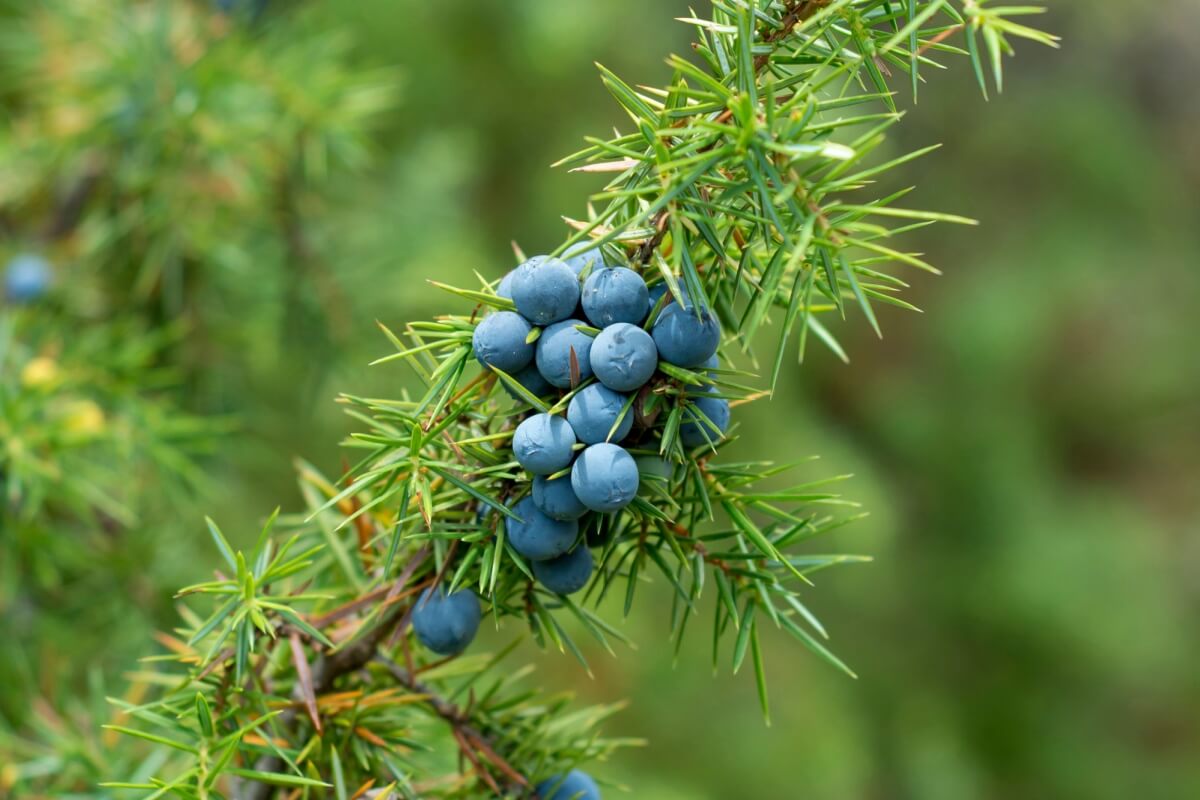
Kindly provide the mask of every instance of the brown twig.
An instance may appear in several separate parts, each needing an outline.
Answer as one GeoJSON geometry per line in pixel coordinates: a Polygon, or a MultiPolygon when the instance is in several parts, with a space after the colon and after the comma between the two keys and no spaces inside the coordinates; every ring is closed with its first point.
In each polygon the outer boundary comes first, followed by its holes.
{"type": "MultiPolygon", "coordinates": [[[[383,620],[367,637],[335,653],[322,655],[312,667],[312,686],[314,695],[320,695],[330,690],[337,679],[366,665],[376,653],[379,644],[409,609],[405,607],[396,609],[383,620]]],[[[271,797],[277,787],[269,784],[257,782],[247,782],[238,797],[244,800],[266,800],[271,797]]],[[[286,765],[278,756],[271,754],[259,758],[254,765],[255,772],[277,773],[286,765]]],[[[293,707],[284,711],[278,718],[282,727],[289,728],[295,724],[298,709],[293,707]]],[[[303,701],[303,695],[298,684],[294,695],[298,701],[303,701]]]]}
{"type": "MultiPolygon", "coordinates": [[[[789,35],[795,26],[806,19],[818,10],[828,4],[830,0],[803,0],[799,2],[792,2],[782,21],[782,25],[778,28],[770,31],[763,39],[764,44],[771,45],[789,35]]],[[[765,53],[756,57],[753,62],[755,71],[760,70],[768,64],[772,53],[765,53]]]]}
{"type": "Polygon", "coordinates": [[[424,703],[439,717],[449,724],[463,754],[475,767],[481,778],[499,795],[503,794],[494,781],[494,777],[481,765],[481,757],[502,773],[510,784],[521,787],[528,786],[528,779],[498,754],[490,739],[471,724],[469,714],[463,709],[440,696],[427,685],[421,682],[408,670],[380,654],[374,660],[386,669],[398,683],[413,693],[424,698],[424,703]]]}
{"type": "MultiPolygon", "coordinates": [[[[336,652],[322,654],[311,668],[310,678],[312,695],[316,697],[330,690],[338,678],[355,671],[366,665],[377,654],[379,646],[394,629],[406,627],[412,604],[394,607],[372,631],[361,639],[336,652]]],[[[247,782],[236,796],[243,800],[266,800],[271,797],[277,787],[261,782],[247,782]]],[[[398,581],[391,586],[397,593],[428,556],[428,547],[423,547],[406,566],[398,581]]],[[[284,768],[284,761],[272,753],[259,758],[253,767],[257,772],[275,773],[284,768]]],[[[279,718],[280,727],[289,728],[296,724],[297,706],[284,711],[279,718]]],[[[293,692],[293,698],[305,707],[305,689],[298,683],[293,692]]]]}
{"type": "Polygon", "coordinates": [[[318,710],[315,689],[313,685],[311,671],[301,642],[298,633],[292,632],[289,636],[289,644],[297,674],[297,686],[301,693],[306,710],[315,729],[319,736],[323,731],[320,716],[318,710]]]}

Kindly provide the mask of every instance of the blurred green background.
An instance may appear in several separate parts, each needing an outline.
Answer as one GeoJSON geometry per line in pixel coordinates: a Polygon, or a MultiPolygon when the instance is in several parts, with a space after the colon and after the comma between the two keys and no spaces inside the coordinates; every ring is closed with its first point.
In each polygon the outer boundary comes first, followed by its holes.
{"type": "MultiPolygon", "coordinates": [[[[548,681],[594,700],[630,699],[609,732],[648,737],[650,744],[595,770],[643,798],[1098,799],[1200,798],[1200,355],[1200,32],[1194,0],[1170,0],[1145,8],[1114,0],[1054,4],[1042,26],[1065,37],[1061,52],[1023,48],[1009,67],[1003,95],[984,103],[965,63],[931,81],[889,145],[896,151],[942,141],[943,149],[908,166],[900,185],[919,184],[913,204],[980,218],[979,229],[926,228],[911,240],[946,276],[914,275],[911,295],[923,315],[881,308],[882,342],[857,318],[837,328],[852,364],[818,350],[786,376],[766,411],[744,415],[739,452],[761,458],[820,453],[814,475],[854,472],[844,490],[872,513],[822,546],[875,555],[875,563],[824,575],[807,599],[833,634],[834,648],[861,676],[848,681],[781,635],[767,640],[774,720],[762,725],[751,675],[711,674],[708,636],[697,626],[675,665],[663,643],[667,615],[648,593],[626,626],[640,646],[616,657],[589,652],[595,680],[558,655],[541,658],[548,681]]],[[[470,282],[473,270],[495,278],[513,262],[510,240],[535,253],[562,241],[561,214],[578,217],[597,180],[547,168],[589,134],[624,122],[596,78],[593,60],[640,84],[665,79],[664,56],[687,46],[686,2],[324,0],[305,4],[310,24],[343,30],[361,66],[397,68],[399,99],[374,130],[372,167],[334,181],[327,202],[307,218],[348,312],[336,335],[316,349],[287,341],[249,366],[205,365],[223,409],[242,415],[245,425],[210,468],[215,485],[206,501],[224,528],[250,538],[256,522],[277,503],[297,507],[290,460],[296,455],[336,472],[339,437],[353,427],[330,401],[336,393],[395,394],[410,378],[400,367],[364,367],[387,348],[374,320],[395,326],[438,313],[454,302],[424,281],[470,282]]],[[[150,643],[148,629],[170,624],[169,588],[217,563],[192,509],[152,560],[142,629],[120,640],[150,643]]],[[[124,645],[95,656],[108,665],[130,663],[138,653],[124,645]]],[[[68,646],[52,638],[36,644],[39,659],[68,646]]],[[[241,276],[246,294],[259,288],[252,270],[241,276]]],[[[293,8],[279,1],[259,24],[293,8]]],[[[53,628],[65,642],[76,619],[53,628]]],[[[118,591],[105,602],[134,602],[118,591]]]]}

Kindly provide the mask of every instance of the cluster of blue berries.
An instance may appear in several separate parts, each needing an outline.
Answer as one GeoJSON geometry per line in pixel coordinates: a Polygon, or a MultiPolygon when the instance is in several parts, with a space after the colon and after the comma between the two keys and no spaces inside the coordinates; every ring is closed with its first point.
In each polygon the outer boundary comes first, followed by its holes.
{"type": "MultiPolygon", "coordinates": [[[[587,587],[595,566],[589,546],[599,545],[601,537],[581,536],[581,523],[594,522],[588,530],[601,531],[605,516],[619,513],[636,498],[645,473],[668,478],[674,468],[657,455],[633,456],[641,448],[657,454],[659,442],[653,416],[639,414],[642,389],[664,382],[661,362],[699,373],[717,368],[721,328],[710,308],[692,303],[685,292],[682,304],[667,294],[665,282],[650,286],[632,269],[607,264],[599,248],[561,259],[541,255],[528,260],[501,279],[495,293],[513,302],[516,311],[496,311],[479,321],[471,338],[476,358],[487,369],[497,371],[552,407],[570,392],[565,414],[530,413],[514,428],[511,445],[514,458],[532,477],[527,491],[517,486],[505,521],[507,542],[529,562],[535,579],[553,594],[568,595],[587,587]]],[[[442,586],[424,591],[415,604],[411,619],[416,638],[428,649],[445,657],[462,653],[475,637],[482,617],[480,598],[468,588],[448,594],[442,586]]],[[[688,387],[683,395],[694,410],[679,426],[679,439],[686,449],[711,444],[720,438],[730,423],[729,402],[710,387],[688,387]]],[[[539,782],[535,790],[541,800],[600,800],[599,788],[588,774],[575,770],[539,782]]],[[[521,395],[506,384],[513,397],[521,395]]]]}
{"type": "MultiPolygon", "coordinates": [[[[715,369],[722,329],[708,306],[674,302],[663,282],[650,288],[639,274],[625,267],[608,265],[597,248],[561,260],[546,256],[533,257],[502,278],[496,294],[513,301],[516,311],[496,311],[480,321],[472,337],[476,357],[485,368],[500,370],[538,398],[573,391],[564,416],[540,413],[525,418],[515,429],[511,447],[518,463],[533,476],[532,491],[511,506],[517,519],[507,519],[508,542],[529,561],[535,578],[552,593],[571,594],[586,587],[593,569],[593,557],[579,536],[579,521],[589,513],[608,514],[618,512],[634,500],[640,484],[639,463],[621,443],[630,438],[649,437],[647,426],[634,433],[637,394],[659,374],[659,361],[690,370],[715,369]]],[[[711,386],[689,393],[689,400],[703,416],[692,415],[680,427],[680,441],[688,448],[718,440],[729,424],[729,405],[711,386]]]]}
{"type": "MultiPolygon", "coordinates": [[[[496,311],[479,322],[472,336],[475,355],[485,368],[501,371],[537,398],[560,398],[571,392],[565,415],[533,412],[517,425],[511,441],[515,460],[532,476],[528,492],[516,487],[505,524],[508,544],[530,563],[533,575],[547,590],[564,596],[582,590],[591,578],[595,562],[588,545],[600,544],[599,537],[580,536],[581,523],[594,522],[597,532],[604,516],[618,513],[635,499],[645,472],[668,478],[673,468],[654,454],[635,458],[630,448],[659,449],[652,422],[640,418],[634,406],[643,387],[658,380],[660,361],[697,372],[716,368],[721,329],[710,308],[675,302],[662,282],[650,288],[634,270],[607,264],[600,249],[591,249],[562,260],[542,255],[529,259],[500,280],[496,294],[512,301],[517,311],[496,311]]],[[[478,597],[468,590],[447,595],[428,591],[418,601],[413,618],[414,631],[426,647],[445,656],[461,653],[474,637],[481,616],[478,597]]],[[[686,391],[686,401],[696,409],[679,427],[680,442],[690,449],[718,440],[730,423],[729,404],[709,386],[686,391]]]]}

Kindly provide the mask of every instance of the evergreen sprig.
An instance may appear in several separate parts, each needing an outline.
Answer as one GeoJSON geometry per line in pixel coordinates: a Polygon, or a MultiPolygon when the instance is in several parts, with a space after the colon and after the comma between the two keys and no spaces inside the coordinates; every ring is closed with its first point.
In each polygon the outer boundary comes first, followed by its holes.
{"type": "Polygon", "coordinates": [[[891,169],[936,150],[936,144],[876,162],[870,158],[886,142],[886,132],[902,119],[889,78],[907,72],[915,99],[923,70],[944,68],[941,59],[967,55],[985,91],[984,66],[988,61],[997,89],[1002,85],[1002,57],[1016,37],[1055,45],[1055,37],[1014,22],[1012,18],[1040,12],[1040,7],[993,7],[980,2],[857,0],[805,0],[781,3],[716,2],[712,19],[684,18],[698,30],[693,59],[671,56],[672,77],[666,88],[632,87],[601,66],[603,82],[627,114],[634,130],[608,139],[589,138],[587,147],[558,162],[580,172],[617,173],[607,187],[591,199],[597,209],[559,251],[588,238],[634,246],[633,263],[661,273],[676,294],[680,283],[693,295],[706,294],[745,349],[774,309],[783,316],[769,385],[776,386],[788,340],[797,330],[801,362],[810,332],[845,361],[847,354],[819,317],[856,304],[877,334],[881,334],[872,302],[914,308],[896,295],[908,284],[889,270],[896,264],[936,274],[934,266],[891,243],[895,237],[934,222],[974,224],[965,217],[896,206],[912,189],[903,189],[878,197],[858,197],[891,169]],[[953,41],[965,37],[965,49],[953,41]]]}
{"type": "MultiPolygon", "coordinates": [[[[414,646],[408,629],[417,596],[434,587],[469,587],[485,598],[494,622],[518,616],[537,640],[584,658],[570,631],[573,625],[607,646],[622,637],[597,608],[609,594],[621,595],[628,614],[645,575],[656,572],[672,588],[671,635],[681,642],[706,583],[715,584],[714,660],[726,645],[735,670],[751,659],[765,714],[768,700],[760,636],[770,626],[783,629],[837,667],[847,669],[822,643],[826,633],[800,597],[812,573],[859,557],[803,553],[798,547],[857,516],[823,481],[777,488],[790,465],[718,460],[731,436],[688,451],[677,433],[687,419],[712,429],[687,396],[687,387],[711,385],[737,407],[770,394],[741,372],[669,369],[623,411],[659,423],[662,436],[634,441],[633,454],[661,460],[662,469],[620,518],[590,517],[582,535],[600,549],[599,570],[581,601],[549,593],[532,580],[529,566],[505,539],[511,504],[528,486],[508,444],[517,420],[531,409],[559,411],[583,383],[545,403],[500,371],[475,372],[470,341],[481,309],[509,306],[484,277],[476,288],[448,290],[476,309],[387,332],[397,351],[380,361],[404,361],[424,385],[419,397],[341,399],[364,428],[347,442],[361,457],[345,476],[330,480],[308,465],[299,467],[308,513],[279,519],[285,539],[266,526],[254,552],[235,552],[214,524],[210,529],[225,562],[215,580],[187,588],[181,598],[184,625],[167,638],[163,668],[132,676],[155,690],[146,701],[117,703],[116,729],[149,753],[141,776],[107,786],[185,798],[297,796],[467,797],[527,794],[529,786],[623,743],[598,738],[593,729],[611,708],[578,711],[520,688],[485,655],[443,659],[414,646]],[[428,739],[430,722],[444,733],[428,739]]],[[[633,123],[633,132],[599,140],[561,162],[583,171],[616,173],[559,253],[590,239],[614,261],[663,278],[676,299],[706,297],[743,349],[778,314],[781,334],[769,384],[773,387],[793,333],[802,353],[810,332],[840,355],[843,350],[818,317],[856,304],[877,331],[873,301],[908,306],[895,295],[906,284],[888,270],[897,264],[933,270],[924,260],[889,243],[899,234],[935,222],[967,219],[895,206],[907,191],[858,200],[879,176],[929,149],[874,162],[887,130],[899,120],[889,77],[941,66],[936,59],[962,54],[1001,86],[1000,58],[1014,37],[1053,43],[1053,38],[1013,22],[1033,9],[967,3],[870,0],[716,1],[711,19],[687,18],[698,32],[694,59],[671,58],[674,76],[665,89],[634,88],[602,67],[602,78],[633,123]]]]}

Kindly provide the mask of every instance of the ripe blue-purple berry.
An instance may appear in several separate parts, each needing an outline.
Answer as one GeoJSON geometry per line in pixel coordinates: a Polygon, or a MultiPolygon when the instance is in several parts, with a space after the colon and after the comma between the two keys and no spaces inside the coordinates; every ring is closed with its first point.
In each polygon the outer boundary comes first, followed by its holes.
{"type": "Polygon", "coordinates": [[[532,492],[533,500],[537,508],[552,519],[564,521],[577,520],[587,512],[587,508],[577,498],[571,485],[570,476],[565,476],[551,480],[547,476],[539,475],[534,478],[532,492]]]}
{"type": "Polygon", "coordinates": [[[658,362],[657,348],[651,335],[638,326],[627,323],[616,323],[605,328],[596,336],[591,349],[591,364],[593,372],[603,385],[616,391],[633,391],[644,385],[656,370],[658,362]]]}
{"type": "Polygon", "coordinates": [[[579,372],[579,381],[587,380],[593,373],[590,356],[593,338],[578,330],[576,326],[586,324],[580,320],[570,319],[550,325],[543,330],[536,347],[536,361],[539,372],[551,384],[559,388],[569,388],[571,384],[570,353],[574,351],[579,372]]]}
{"type": "Polygon", "coordinates": [[[593,273],[606,267],[606,261],[600,247],[591,247],[584,242],[570,249],[563,259],[573,271],[577,277],[581,276],[585,270],[589,270],[589,274],[593,273]]]}
{"type": "Polygon", "coordinates": [[[566,776],[556,775],[549,778],[538,784],[535,791],[539,800],[601,800],[601,796],[598,786],[590,776],[579,770],[571,770],[566,776]]]}
{"type": "Polygon", "coordinates": [[[717,392],[715,387],[709,386],[702,389],[691,390],[688,398],[692,406],[703,414],[707,421],[694,416],[686,409],[684,413],[684,420],[679,429],[680,440],[684,446],[690,448],[711,443],[715,444],[721,440],[730,423],[730,405],[727,399],[711,396],[717,392]],[[708,424],[709,422],[716,426],[717,430],[708,424]]]}
{"type": "Polygon", "coordinates": [[[560,260],[546,256],[536,256],[518,266],[513,274],[511,286],[512,298],[519,313],[535,325],[547,325],[570,317],[579,303],[580,289],[578,278],[569,266],[560,260]]]}
{"type": "Polygon", "coordinates": [[[513,436],[512,448],[517,461],[527,470],[536,475],[547,475],[564,469],[571,464],[576,437],[572,428],[564,417],[541,413],[529,417],[520,423],[513,436]]]}
{"type": "Polygon", "coordinates": [[[417,638],[426,647],[436,653],[447,656],[459,654],[467,648],[475,636],[481,620],[481,610],[479,598],[471,590],[460,590],[448,595],[442,585],[435,590],[426,589],[417,601],[412,614],[412,625],[417,638]]]}
{"type": "Polygon", "coordinates": [[[575,433],[577,440],[586,444],[593,444],[610,440],[609,434],[620,417],[620,423],[612,434],[611,442],[619,442],[629,434],[633,423],[633,413],[632,408],[621,417],[621,413],[627,400],[627,396],[614,391],[601,384],[589,384],[574,395],[568,405],[567,418],[575,433]]]}
{"type": "Polygon", "coordinates": [[[591,510],[602,512],[612,512],[623,508],[630,503],[637,492],[639,484],[638,468],[633,458],[625,449],[611,443],[600,443],[589,446],[576,459],[571,472],[572,487],[580,501],[591,510]]]}
{"type": "Polygon", "coordinates": [[[14,257],[8,264],[5,271],[4,280],[5,293],[9,300],[15,303],[29,303],[40,299],[48,289],[51,277],[51,268],[47,261],[39,255],[26,253],[14,257]]]}
{"type": "Polygon", "coordinates": [[[665,361],[684,368],[695,367],[705,363],[717,350],[720,343],[720,325],[712,311],[706,306],[697,307],[689,302],[686,307],[676,302],[671,302],[663,310],[653,325],[653,339],[657,347],[659,357],[665,361]]]}
{"type": "Polygon", "coordinates": [[[505,518],[507,540],[521,556],[534,562],[555,558],[569,550],[578,537],[578,522],[552,519],[538,509],[532,497],[527,495],[515,504],[511,509],[520,520],[505,518]]]}
{"type": "MultiPolygon", "coordinates": [[[[550,383],[546,381],[535,364],[529,364],[511,377],[531,394],[537,397],[542,397],[552,392],[553,388],[550,383]]],[[[502,385],[506,392],[515,399],[520,399],[519,395],[506,383],[502,381],[502,385]]]]}
{"type": "Polygon", "coordinates": [[[594,567],[593,557],[589,549],[581,543],[574,550],[553,559],[533,562],[531,566],[535,578],[547,589],[557,594],[564,595],[572,594],[582,589],[587,585],[594,567]]]}
{"type": "Polygon", "coordinates": [[[660,282],[648,288],[648,298],[647,313],[650,313],[658,303],[658,302],[669,290],[666,282],[660,282]]]}
{"type": "Polygon", "coordinates": [[[496,288],[496,294],[500,297],[512,300],[512,283],[514,270],[510,270],[501,280],[496,288]]]}
{"type": "Polygon", "coordinates": [[[484,318],[476,327],[472,339],[476,358],[486,367],[495,367],[510,375],[516,374],[532,361],[535,350],[533,344],[526,341],[533,328],[528,321],[515,312],[497,311],[484,318]]]}
{"type": "Polygon", "coordinates": [[[588,320],[597,327],[604,328],[619,322],[637,324],[646,318],[649,295],[644,280],[632,270],[622,267],[596,269],[590,274],[583,286],[581,303],[588,320]]]}

